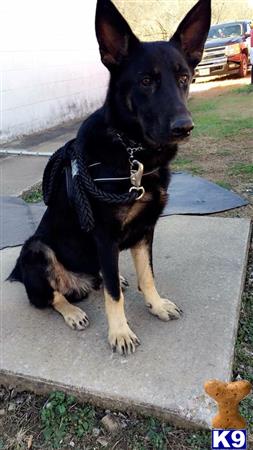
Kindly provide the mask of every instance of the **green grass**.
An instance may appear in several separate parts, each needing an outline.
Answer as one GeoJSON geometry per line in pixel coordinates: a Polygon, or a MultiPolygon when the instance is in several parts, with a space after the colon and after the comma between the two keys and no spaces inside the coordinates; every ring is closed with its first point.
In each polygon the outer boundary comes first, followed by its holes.
{"type": "MultiPolygon", "coordinates": [[[[252,93],[253,95],[253,85],[251,84],[249,85],[243,86],[239,88],[233,89],[232,92],[238,94],[247,94],[252,93]]],[[[252,99],[251,100],[252,102],[252,99]]]]}
{"type": "Polygon", "coordinates": [[[239,174],[248,175],[252,175],[253,177],[253,164],[238,163],[236,164],[235,164],[229,169],[229,173],[232,175],[241,175],[239,174]]]}
{"type": "Polygon", "coordinates": [[[252,110],[249,103],[253,100],[246,94],[253,92],[252,86],[244,86],[244,87],[236,90],[232,90],[228,93],[224,93],[221,95],[214,98],[202,100],[200,97],[195,97],[190,100],[190,107],[196,127],[193,132],[193,136],[197,137],[203,135],[218,138],[231,137],[237,135],[240,131],[253,129],[252,110]]]}
{"type": "Polygon", "coordinates": [[[43,200],[43,196],[41,186],[35,186],[30,189],[30,190],[23,193],[21,197],[22,197],[22,199],[28,203],[35,203],[39,202],[43,200]]]}
{"type": "Polygon", "coordinates": [[[187,158],[183,158],[179,156],[178,156],[173,163],[173,166],[175,166],[179,168],[182,167],[184,167],[192,163],[192,159],[187,158]]]}
{"type": "Polygon", "coordinates": [[[192,159],[187,158],[183,158],[179,156],[178,156],[172,164],[171,167],[173,171],[178,171],[182,170],[182,169],[191,173],[194,175],[200,175],[203,173],[203,169],[195,164],[192,164],[192,159]]]}
{"type": "Polygon", "coordinates": [[[187,170],[194,175],[202,175],[204,172],[204,170],[200,167],[196,165],[192,165],[188,167],[187,170]]]}
{"type": "Polygon", "coordinates": [[[216,153],[217,156],[227,156],[231,155],[231,150],[226,148],[222,149],[223,148],[219,149],[216,153]]]}
{"type": "Polygon", "coordinates": [[[191,104],[191,111],[194,111],[195,115],[197,113],[205,113],[216,110],[217,108],[217,99],[211,100],[205,100],[197,101],[194,99],[191,104]]]}
{"type": "Polygon", "coordinates": [[[219,180],[214,182],[221,187],[222,187],[228,190],[231,190],[232,187],[230,183],[227,182],[222,180],[219,180]]]}
{"type": "Polygon", "coordinates": [[[196,137],[203,135],[211,136],[215,138],[227,138],[232,137],[239,134],[242,130],[253,129],[253,122],[252,118],[246,118],[234,117],[230,116],[230,118],[221,117],[218,110],[215,112],[210,112],[200,116],[193,114],[194,120],[197,124],[196,128],[194,130],[193,135],[196,137]]]}

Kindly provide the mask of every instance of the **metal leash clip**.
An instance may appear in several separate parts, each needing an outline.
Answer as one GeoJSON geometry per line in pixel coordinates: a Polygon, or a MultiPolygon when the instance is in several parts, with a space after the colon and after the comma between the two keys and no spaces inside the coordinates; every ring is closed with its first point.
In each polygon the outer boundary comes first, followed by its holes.
{"type": "Polygon", "coordinates": [[[142,176],[143,176],[144,168],[143,164],[137,160],[130,160],[130,176],[131,184],[133,185],[129,190],[129,192],[135,191],[140,192],[139,196],[135,199],[137,200],[141,199],[144,195],[145,194],[145,190],[143,186],[141,186],[142,176]]]}

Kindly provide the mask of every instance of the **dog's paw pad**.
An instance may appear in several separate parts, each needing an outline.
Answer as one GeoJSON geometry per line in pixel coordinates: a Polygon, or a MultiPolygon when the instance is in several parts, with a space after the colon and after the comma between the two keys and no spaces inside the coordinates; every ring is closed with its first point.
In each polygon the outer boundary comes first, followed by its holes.
{"type": "Polygon", "coordinates": [[[148,307],[150,312],[151,313],[156,316],[160,319],[164,321],[179,319],[183,312],[182,311],[176,304],[167,299],[160,298],[159,304],[157,301],[156,304],[147,304],[148,307]]]}
{"type": "Polygon", "coordinates": [[[71,308],[67,315],[64,318],[66,322],[72,329],[79,330],[83,330],[89,325],[89,321],[88,317],[84,311],[77,307],[71,305],[71,308]]]}
{"type": "Polygon", "coordinates": [[[113,352],[117,352],[122,355],[127,355],[135,352],[137,346],[140,345],[140,341],[138,338],[132,331],[127,324],[121,328],[117,331],[113,331],[109,332],[109,338],[108,336],[109,343],[113,351],[113,352]]]}

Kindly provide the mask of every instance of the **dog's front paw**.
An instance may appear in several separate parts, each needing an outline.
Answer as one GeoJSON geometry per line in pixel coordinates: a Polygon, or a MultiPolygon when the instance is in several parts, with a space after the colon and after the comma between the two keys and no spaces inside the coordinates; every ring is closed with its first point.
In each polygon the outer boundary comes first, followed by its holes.
{"type": "Polygon", "coordinates": [[[64,319],[67,324],[73,329],[78,330],[83,330],[89,325],[89,321],[88,317],[85,312],[81,309],[75,306],[69,304],[68,309],[64,315],[64,319]]]}
{"type": "Polygon", "coordinates": [[[125,355],[130,354],[135,352],[137,346],[141,344],[138,338],[132,331],[128,325],[127,326],[127,323],[120,327],[116,330],[110,330],[109,333],[108,340],[111,347],[114,352],[116,351],[122,355],[125,355]]]}
{"type": "Polygon", "coordinates": [[[182,313],[182,310],[174,303],[167,299],[160,298],[159,300],[154,303],[147,303],[147,307],[149,308],[150,313],[156,316],[160,319],[164,321],[167,321],[175,319],[179,319],[182,313]]]}

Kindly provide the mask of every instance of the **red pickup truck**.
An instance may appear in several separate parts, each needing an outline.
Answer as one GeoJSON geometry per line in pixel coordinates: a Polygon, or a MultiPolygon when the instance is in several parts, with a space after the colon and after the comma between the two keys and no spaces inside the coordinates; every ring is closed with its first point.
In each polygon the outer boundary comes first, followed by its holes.
{"type": "Polygon", "coordinates": [[[250,27],[252,22],[251,19],[218,24],[211,26],[205,46],[203,57],[195,72],[195,77],[205,77],[235,74],[241,77],[245,77],[247,75],[250,63],[250,27]]]}

